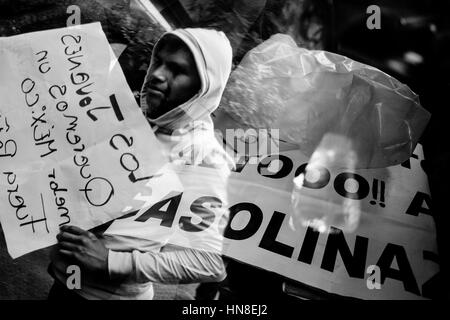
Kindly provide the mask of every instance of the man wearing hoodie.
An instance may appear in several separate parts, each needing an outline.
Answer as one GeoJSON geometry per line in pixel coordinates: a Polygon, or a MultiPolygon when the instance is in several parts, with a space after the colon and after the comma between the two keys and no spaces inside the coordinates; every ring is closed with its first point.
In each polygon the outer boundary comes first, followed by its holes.
{"type": "MultiPolygon", "coordinates": [[[[175,172],[182,184],[191,188],[193,183],[208,185],[212,199],[226,199],[226,181],[233,164],[214,136],[211,114],[218,106],[231,70],[232,50],[228,39],[222,32],[204,29],[179,29],[163,35],[154,48],[150,64],[141,93],[141,105],[153,130],[161,145],[162,151],[171,164],[171,172],[175,172]],[[214,170],[215,178],[220,177],[223,184],[211,183],[198,174],[203,170],[214,170]],[[189,183],[184,184],[182,179],[189,179],[189,183]]],[[[209,228],[207,237],[191,239],[189,245],[181,247],[170,244],[170,234],[161,234],[161,241],[152,241],[145,235],[149,232],[144,223],[126,217],[114,221],[101,236],[74,226],[63,226],[57,237],[58,243],[52,254],[51,272],[55,279],[55,283],[50,292],[49,298],[121,299],[153,299],[153,282],[170,284],[220,281],[225,278],[225,270],[221,256],[221,227],[209,228]],[[81,288],[71,291],[65,286],[70,275],[67,271],[70,264],[81,267],[81,288]]],[[[227,215],[223,202],[202,211],[217,216],[227,215]]],[[[170,185],[154,185],[153,188],[170,188],[170,185]]]]}

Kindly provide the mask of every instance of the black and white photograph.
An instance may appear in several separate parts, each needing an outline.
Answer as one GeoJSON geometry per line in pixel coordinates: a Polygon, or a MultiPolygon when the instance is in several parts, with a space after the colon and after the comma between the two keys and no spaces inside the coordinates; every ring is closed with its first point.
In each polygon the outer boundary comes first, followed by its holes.
{"type": "Polygon", "coordinates": [[[277,316],[284,304],[300,309],[313,300],[345,302],[348,306],[368,300],[450,300],[449,243],[445,229],[450,224],[448,212],[450,151],[449,135],[450,53],[450,0],[51,0],[0,0],[0,300],[18,301],[151,300],[148,309],[160,302],[178,319],[253,319],[299,318],[299,314],[277,316]]]}

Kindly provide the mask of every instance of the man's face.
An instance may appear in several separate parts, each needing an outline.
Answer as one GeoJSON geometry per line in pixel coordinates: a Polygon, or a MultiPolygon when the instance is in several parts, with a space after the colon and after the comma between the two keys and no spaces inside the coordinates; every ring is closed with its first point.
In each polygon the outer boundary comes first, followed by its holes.
{"type": "Polygon", "coordinates": [[[146,99],[149,109],[147,112],[147,116],[153,119],[157,118],[167,112],[189,100],[201,89],[201,82],[194,58],[189,48],[179,39],[170,38],[160,45],[155,53],[151,62],[149,76],[145,85],[146,95],[146,99]]]}

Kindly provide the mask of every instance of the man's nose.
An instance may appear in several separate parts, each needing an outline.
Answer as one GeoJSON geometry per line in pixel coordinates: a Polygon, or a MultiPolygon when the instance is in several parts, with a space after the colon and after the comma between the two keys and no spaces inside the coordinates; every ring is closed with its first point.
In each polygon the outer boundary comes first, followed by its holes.
{"type": "Polygon", "coordinates": [[[152,78],[158,82],[165,82],[168,80],[169,74],[168,70],[167,69],[164,65],[161,65],[159,66],[153,70],[152,74],[152,78]]]}

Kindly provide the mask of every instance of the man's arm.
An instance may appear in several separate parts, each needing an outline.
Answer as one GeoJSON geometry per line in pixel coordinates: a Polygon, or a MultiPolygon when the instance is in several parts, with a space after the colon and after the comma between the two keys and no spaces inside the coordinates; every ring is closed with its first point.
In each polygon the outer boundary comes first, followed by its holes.
{"type": "Polygon", "coordinates": [[[112,279],[128,278],[137,283],[156,282],[169,284],[222,281],[226,275],[224,264],[220,254],[196,249],[184,248],[178,248],[174,250],[158,252],[149,252],[143,253],[136,250],[132,252],[125,252],[109,251],[108,262],[109,274],[112,279]]]}
{"type": "Polygon", "coordinates": [[[136,250],[129,252],[121,252],[108,250],[101,241],[93,233],[74,226],[63,226],[57,237],[59,244],[59,252],[89,272],[104,279],[116,280],[125,279],[140,283],[150,282],[171,283],[187,283],[221,281],[225,278],[225,268],[220,254],[202,250],[168,246],[162,252],[140,252],[136,250]]]}

